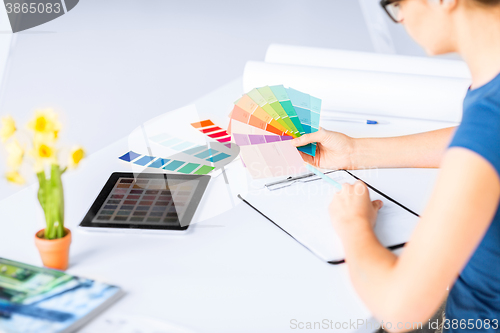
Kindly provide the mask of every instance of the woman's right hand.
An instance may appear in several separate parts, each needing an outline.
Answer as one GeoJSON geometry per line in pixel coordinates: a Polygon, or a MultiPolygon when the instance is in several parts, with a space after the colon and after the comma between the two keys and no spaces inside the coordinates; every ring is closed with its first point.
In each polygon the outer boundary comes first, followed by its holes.
{"type": "Polygon", "coordinates": [[[310,143],[317,142],[316,153],[314,157],[301,152],[300,153],[305,162],[317,167],[327,169],[357,169],[356,165],[354,162],[355,139],[341,133],[329,131],[320,128],[318,131],[310,134],[306,134],[291,141],[292,144],[297,147],[303,146],[310,143]]]}

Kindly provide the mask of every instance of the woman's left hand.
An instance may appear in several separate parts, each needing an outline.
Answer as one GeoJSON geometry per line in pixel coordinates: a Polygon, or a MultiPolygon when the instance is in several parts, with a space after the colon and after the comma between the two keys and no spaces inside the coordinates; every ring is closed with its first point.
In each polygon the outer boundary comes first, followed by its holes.
{"type": "Polygon", "coordinates": [[[343,183],[341,191],[335,193],[329,207],[329,211],[332,223],[338,234],[343,238],[352,232],[356,232],[360,230],[368,228],[372,229],[374,227],[378,211],[383,205],[381,200],[370,201],[368,188],[363,182],[359,181],[352,185],[343,183]]]}

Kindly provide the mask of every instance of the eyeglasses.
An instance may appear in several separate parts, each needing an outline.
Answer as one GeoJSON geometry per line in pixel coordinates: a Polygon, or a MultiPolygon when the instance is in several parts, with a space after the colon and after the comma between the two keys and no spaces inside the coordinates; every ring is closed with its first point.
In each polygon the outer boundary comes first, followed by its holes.
{"type": "Polygon", "coordinates": [[[400,3],[403,0],[380,0],[380,4],[385,11],[389,16],[395,23],[401,23],[403,19],[401,10],[400,3]]]}

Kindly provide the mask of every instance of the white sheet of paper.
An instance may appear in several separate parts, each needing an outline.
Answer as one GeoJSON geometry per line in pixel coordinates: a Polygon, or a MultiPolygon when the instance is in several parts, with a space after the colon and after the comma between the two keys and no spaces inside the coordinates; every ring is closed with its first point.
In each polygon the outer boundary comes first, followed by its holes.
{"type": "Polygon", "coordinates": [[[371,52],[364,52],[336,49],[277,44],[273,44],[268,47],[265,58],[265,62],[272,63],[319,67],[348,69],[392,73],[447,77],[463,78],[470,79],[471,75],[465,61],[428,57],[423,57],[399,55],[395,54],[383,54],[371,52]]]}
{"type": "MultiPolygon", "coordinates": [[[[251,192],[241,196],[253,206],[289,233],[296,239],[325,261],[336,261],[344,258],[344,252],[340,240],[331,223],[328,208],[336,189],[331,185],[315,176],[311,179],[318,179],[307,182],[299,181],[287,187],[272,191],[265,188],[251,192]]],[[[409,238],[419,218],[374,191],[370,190],[370,196],[371,200],[381,199],[385,205],[379,211],[377,222],[374,230],[379,240],[384,246],[388,246],[406,242],[409,238]]],[[[354,183],[356,179],[344,171],[337,171],[327,175],[340,183],[354,183]]]]}
{"type": "Polygon", "coordinates": [[[304,66],[251,61],[246,64],[243,78],[245,91],[267,85],[284,85],[312,95],[322,100],[322,111],[339,111],[376,115],[444,121],[457,122],[461,120],[463,107],[463,99],[471,82],[470,79],[381,72],[349,69],[329,68],[310,66],[304,66]]]}

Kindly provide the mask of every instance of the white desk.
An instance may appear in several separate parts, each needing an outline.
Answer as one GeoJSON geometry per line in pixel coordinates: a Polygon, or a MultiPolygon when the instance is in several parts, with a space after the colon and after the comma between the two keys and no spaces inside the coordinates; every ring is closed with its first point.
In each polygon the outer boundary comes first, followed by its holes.
{"type": "MultiPolygon", "coordinates": [[[[274,332],[297,331],[290,328],[290,321],[313,322],[325,319],[341,322],[369,318],[370,314],[352,288],[345,265],[331,266],[321,261],[249,207],[235,199],[235,207],[219,215],[195,225],[188,236],[90,233],[77,232],[76,227],[111,173],[115,171],[127,171],[127,165],[116,158],[127,150],[127,139],[125,138],[88,157],[77,171],[64,176],[67,205],[66,225],[74,231],[69,273],[102,280],[119,285],[125,289],[127,295],[105,313],[140,314],[186,326],[197,332],[274,332]]],[[[33,264],[41,264],[33,239],[36,230],[43,227],[43,218],[36,199],[36,187],[32,186],[17,193],[0,202],[0,256],[33,264]]],[[[368,181],[382,190],[390,185],[382,181],[384,175],[391,174],[393,182],[399,185],[398,193],[387,193],[418,212],[422,211],[436,175],[436,170],[406,170],[359,171],[360,176],[368,176],[368,181]]],[[[339,130],[354,136],[383,136],[417,132],[448,126],[448,124],[392,119],[390,125],[369,125],[345,123],[331,124],[324,122],[323,127],[339,130]]],[[[238,79],[196,102],[200,114],[222,124],[227,124],[228,106],[241,92],[241,83],[238,79]]],[[[210,186],[223,181],[223,177],[216,177],[210,186]]],[[[91,332],[92,323],[86,328],[91,332]]]]}

